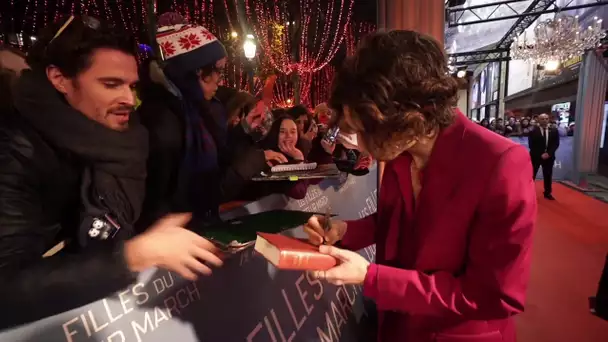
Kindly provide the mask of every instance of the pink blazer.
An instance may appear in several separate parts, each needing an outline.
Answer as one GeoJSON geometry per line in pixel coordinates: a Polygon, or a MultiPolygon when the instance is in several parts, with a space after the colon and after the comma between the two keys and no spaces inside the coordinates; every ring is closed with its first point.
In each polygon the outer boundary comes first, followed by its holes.
{"type": "Polygon", "coordinates": [[[378,213],[362,219],[348,222],[348,231],[342,242],[343,247],[355,250],[377,243],[376,262],[370,265],[364,284],[364,295],[374,300],[379,311],[379,341],[440,342],[512,342],[516,341],[513,315],[523,311],[530,264],[532,235],[536,220],[537,204],[529,154],[525,148],[474,123],[458,112],[455,123],[440,133],[432,154],[422,176],[422,188],[414,209],[410,172],[411,157],[406,153],[387,164],[379,196],[378,213]]]}

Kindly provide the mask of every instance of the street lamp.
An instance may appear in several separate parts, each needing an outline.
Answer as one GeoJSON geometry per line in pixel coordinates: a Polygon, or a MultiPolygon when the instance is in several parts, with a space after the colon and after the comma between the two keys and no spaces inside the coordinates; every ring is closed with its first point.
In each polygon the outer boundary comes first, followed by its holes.
{"type": "Polygon", "coordinates": [[[247,33],[243,47],[245,56],[248,60],[248,84],[249,90],[253,95],[254,91],[254,70],[253,59],[255,58],[256,54],[257,47],[254,41],[253,35],[247,33]]]}
{"type": "Polygon", "coordinates": [[[256,54],[257,47],[254,41],[254,39],[253,35],[249,34],[247,34],[245,41],[243,45],[244,53],[246,58],[250,60],[254,58],[256,54]]]}

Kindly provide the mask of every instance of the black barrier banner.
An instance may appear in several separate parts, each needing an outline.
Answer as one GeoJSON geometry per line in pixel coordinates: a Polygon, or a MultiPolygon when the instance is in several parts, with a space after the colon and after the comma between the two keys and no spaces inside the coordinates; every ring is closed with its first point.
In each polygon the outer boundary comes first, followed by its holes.
{"type": "MultiPolygon", "coordinates": [[[[0,333],[0,342],[79,342],[92,341],[118,342],[165,341],[183,342],[206,341],[216,342],[249,341],[291,342],[302,341],[368,341],[374,339],[367,327],[360,286],[334,286],[312,278],[306,272],[278,271],[252,250],[247,250],[231,258],[210,277],[205,277],[196,282],[189,282],[172,273],[156,269],[143,272],[136,283],[108,298],[22,327],[0,333]]],[[[363,178],[352,176],[338,180],[327,180],[316,186],[311,186],[304,200],[289,200],[282,196],[270,196],[226,214],[227,218],[244,214],[283,208],[321,212],[329,205],[340,218],[355,219],[376,212],[376,169],[363,178]]],[[[371,262],[375,255],[375,247],[371,246],[359,252],[371,262]]],[[[294,235],[303,235],[300,227],[292,231],[294,235]]]]}

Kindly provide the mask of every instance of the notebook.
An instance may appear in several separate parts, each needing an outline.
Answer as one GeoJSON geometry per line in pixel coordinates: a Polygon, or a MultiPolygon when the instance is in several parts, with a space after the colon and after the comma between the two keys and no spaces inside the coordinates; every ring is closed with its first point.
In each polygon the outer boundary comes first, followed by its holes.
{"type": "MultiPolygon", "coordinates": [[[[252,178],[253,181],[296,181],[306,179],[313,179],[336,178],[340,178],[340,171],[335,164],[324,164],[318,165],[314,163],[309,164],[316,166],[313,168],[289,170],[278,172],[271,172],[267,173],[263,172],[258,176],[252,178]]],[[[292,166],[305,165],[303,164],[296,164],[292,165],[280,165],[283,166],[292,166]]]]}
{"type": "Polygon", "coordinates": [[[277,165],[272,167],[271,170],[272,173],[288,172],[297,171],[304,171],[313,170],[317,168],[317,163],[312,162],[314,163],[307,163],[291,164],[277,165]]]}

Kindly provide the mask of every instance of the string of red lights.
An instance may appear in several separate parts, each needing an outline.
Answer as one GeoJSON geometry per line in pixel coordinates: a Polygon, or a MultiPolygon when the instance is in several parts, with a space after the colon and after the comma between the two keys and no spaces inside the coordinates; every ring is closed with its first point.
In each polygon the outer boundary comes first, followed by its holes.
{"type": "Polygon", "coordinates": [[[366,36],[371,33],[376,31],[376,27],[374,24],[367,22],[350,22],[345,39],[345,42],[347,51],[347,55],[351,56],[355,53],[357,43],[366,36]]]}
{"type": "MultiPolygon", "coordinates": [[[[173,0],[171,10],[179,12],[190,22],[207,27],[223,41],[235,40],[236,44],[227,65],[225,85],[239,89],[247,89],[247,77],[244,56],[237,36],[244,36],[248,33],[256,33],[258,44],[258,65],[269,65],[280,76],[275,85],[274,102],[276,106],[292,106],[295,100],[294,71],[298,76],[301,103],[315,105],[326,100],[334,70],[329,64],[343,43],[350,52],[358,39],[373,30],[373,24],[350,23],[354,0],[343,0],[339,2],[315,0],[301,0],[296,9],[287,7],[289,2],[278,0],[261,1],[245,0],[245,13],[236,13],[240,8],[237,0],[223,0],[223,11],[227,18],[227,25],[221,28],[217,26],[214,16],[216,12],[213,0],[173,0]],[[236,22],[234,18],[241,19],[245,18],[247,22],[236,22]],[[294,11],[298,12],[297,19],[292,15],[294,11]],[[246,32],[248,26],[251,31],[246,32]]],[[[147,37],[141,30],[147,26],[147,11],[146,0],[109,1],[105,0],[18,0],[9,0],[11,11],[22,11],[22,15],[3,16],[2,21],[11,21],[5,27],[14,27],[19,30],[18,45],[28,47],[31,42],[23,42],[24,39],[34,41],[38,30],[63,15],[89,14],[106,19],[131,32],[136,33],[144,42],[147,37]],[[20,25],[14,26],[14,18],[23,18],[20,25]]],[[[256,76],[254,90],[257,94],[262,88],[263,79],[256,76]]],[[[157,10],[157,4],[155,0],[153,9],[157,10]]]]}
{"type": "Polygon", "coordinates": [[[298,22],[291,20],[288,2],[276,0],[266,1],[246,0],[245,4],[247,17],[263,49],[274,68],[285,74],[296,72],[300,74],[312,73],[322,69],[333,59],[343,41],[351,19],[354,0],[341,0],[339,7],[335,8],[334,2],[323,2],[328,8],[324,8],[320,0],[302,0],[299,5],[300,15],[298,22]],[[299,40],[298,49],[299,59],[294,54],[292,48],[294,40],[299,40]],[[293,31],[299,31],[299,38],[293,31]],[[323,22],[320,18],[324,18],[323,22]]]}

